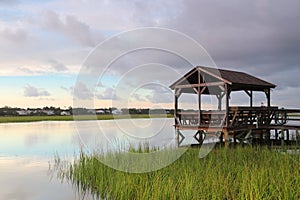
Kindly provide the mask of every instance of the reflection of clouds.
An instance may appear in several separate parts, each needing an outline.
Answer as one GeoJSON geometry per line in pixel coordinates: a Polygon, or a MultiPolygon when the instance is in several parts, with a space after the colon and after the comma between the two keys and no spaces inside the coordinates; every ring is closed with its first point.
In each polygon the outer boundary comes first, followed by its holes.
{"type": "Polygon", "coordinates": [[[91,152],[95,150],[107,151],[108,150],[118,150],[122,147],[128,146],[130,144],[134,145],[143,144],[149,142],[150,145],[163,147],[175,144],[174,143],[174,138],[173,119],[156,119],[127,119],[100,121],[84,121],[86,122],[78,121],[76,122],[79,135],[72,135],[72,143],[78,144],[85,149],[91,152]]]}
{"type": "MultiPolygon", "coordinates": [[[[7,157],[5,158],[0,158],[0,189],[0,199],[3,200],[15,199],[30,200],[35,199],[50,200],[54,199],[59,200],[73,200],[78,198],[78,194],[74,193],[72,186],[66,183],[62,183],[60,179],[56,179],[56,175],[52,177],[51,181],[49,181],[50,177],[47,174],[49,167],[48,160],[40,158],[38,159],[30,157],[25,158],[15,157],[7,157]]],[[[92,199],[91,197],[87,197],[86,200],[92,199]]]]}
{"type": "Polygon", "coordinates": [[[90,150],[97,149],[104,150],[108,149],[113,150],[118,149],[120,145],[129,144],[135,144],[148,142],[152,145],[159,146],[163,146],[167,144],[172,143],[174,138],[173,119],[153,119],[126,119],[101,121],[87,121],[65,122],[44,122],[0,125],[0,137],[1,155],[12,155],[25,156],[29,155],[42,156],[53,156],[56,151],[60,155],[73,155],[79,151],[80,147],[86,148],[90,150]]]}
{"type": "Polygon", "coordinates": [[[74,122],[36,122],[32,123],[3,124],[0,125],[0,144],[1,148],[0,153],[4,155],[12,155],[23,156],[27,155],[46,156],[53,156],[54,152],[60,152],[63,154],[72,154],[78,149],[78,145],[76,146],[70,141],[72,136],[76,134],[76,131],[74,122]]]}
{"type": "Polygon", "coordinates": [[[47,134],[34,133],[32,134],[27,134],[24,139],[24,144],[28,147],[33,147],[38,145],[42,145],[43,144],[48,143],[49,139],[49,135],[47,134]]]}

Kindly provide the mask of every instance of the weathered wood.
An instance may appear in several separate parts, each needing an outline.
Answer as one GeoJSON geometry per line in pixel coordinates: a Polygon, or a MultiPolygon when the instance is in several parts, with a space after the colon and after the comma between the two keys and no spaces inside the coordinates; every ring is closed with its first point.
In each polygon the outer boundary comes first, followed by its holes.
{"type": "Polygon", "coordinates": [[[266,95],[267,101],[267,107],[270,107],[271,105],[270,91],[270,89],[265,89],[264,91],[266,95]]]}
{"type": "Polygon", "coordinates": [[[198,125],[201,125],[201,96],[202,92],[201,88],[200,84],[201,86],[201,74],[199,70],[198,73],[198,85],[199,83],[198,90],[198,125]]]}
{"type": "Polygon", "coordinates": [[[284,146],[284,131],[285,131],[283,127],[281,129],[281,143],[282,149],[284,146]]]}
{"type": "Polygon", "coordinates": [[[221,86],[225,84],[222,82],[212,82],[210,83],[205,83],[189,84],[181,85],[177,85],[174,87],[178,89],[181,88],[179,89],[186,88],[200,87],[204,87],[217,86],[221,86]]]}
{"type": "Polygon", "coordinates": [[[227,130],[225,130],[224,133],[224,142],[225,148],[228,148],[229,144],[229,134],[227,130]]]}
{"type": "Polygon", "coordinates": [[[216,70],[203,67],[197,67],[189,72],[169,87],[175,90],[174,105],[175,128],[178,132],[178,143],[182,143],[184,136],[179,130],[194,130],[198,132],[193,136],[200,143],[203,138],[201,139],[199,135],[201,131],[212,132],[216,132],[221,131],[224,139],[225,146],[229,146],[229,136],[233,136],[236,143],[236,133],[249,133],[256,136],[255,137],[260,144],[264,140],[263,144],[269,144],[270,136],[270,131],[275,131],[275,140],[279,144],[285,144],[285,133],[288,141],[289,139],[289,130],[296,130],[300,129],[300,125],[292,125],[277,123],[280,116],[291,116],[288,120],[295,122],[300,122],[300,117],[295,114],[300,114],[300,110],[280,109],[277,107],[271,107],[271,88],[275,88],[276,85],[268,83],[238,72],[233,72],[223,69],[221,74],[216,70]],[[180,95],[184,93],[195,93],[197,96],[197,109],[193,112],[179,112],[178,103],[180,95]],[[230,107],[230,94],[235,91],[244,91],[250,98],[249,107],[230,107]],[[206,111],[202,110],[203,104],[201,97],[203,95],[215,95],[218,100],[217,110],[206,111]],[[267,100],[267,106],[261,107],[253,107],[253,92],[264,92],[267,100]],[[279,139],[279,132],[281,129],[281,139],[279,139]],[[192,84],[188,84],[189,80],[192,84]],[[225,98],[223,106],[223,98],[225,98]],[[213,89],[212,92],[208,89],[213,89]]]}
{"type": "Polygon", "coordinates": [[[175,89],[174,102],[174,111],[175,125],[178,125],[178,120],[177,122],[178,114],[178,99],[179,97],[177,95],[178,89],[175,89]]]}

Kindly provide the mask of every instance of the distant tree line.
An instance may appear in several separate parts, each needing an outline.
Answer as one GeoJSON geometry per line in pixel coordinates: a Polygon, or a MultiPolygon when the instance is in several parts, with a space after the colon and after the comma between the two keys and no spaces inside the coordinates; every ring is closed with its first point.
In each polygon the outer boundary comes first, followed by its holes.
{"type": "Polygon", "coordinates": [[[48,107],[48,106],[41,108],[31,108],[23,109],[25,108],[10,107],[6,106],[1,108],[0,109],[0,116],[21,116],[25,115],[32,116],[55,115],[89,115],[94,114],[98,115],[105,114],[116,114],[114,113],[121,114],[174,114],[174,110],[172,109],[160,109],[138,108],[126,108],[118,109],[114,107],[106,108],[93,109],[83,108],[72,108],[71,106],[66,109],[62,109],[59,107],[52,107],[54,106],[48,107]]]}

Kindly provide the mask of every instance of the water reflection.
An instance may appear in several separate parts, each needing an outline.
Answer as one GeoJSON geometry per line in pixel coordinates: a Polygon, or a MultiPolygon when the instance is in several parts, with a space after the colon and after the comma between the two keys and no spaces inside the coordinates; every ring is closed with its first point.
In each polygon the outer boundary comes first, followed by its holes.
{"type": "MultiPolygon", "coordinates": [[[[39,200],[62,199],[66,200],[83,199],[70,184],[64,183],[53,174],[49,174],[49,163],[53,163],[54,155],[57,154],[63,158],[72,159],[74,155],[78,154],[81,148],[85,148],[91,150],[97,149],[106,150],[113,150],[120,149],[120,145],[139,144],[147,141],[150,146],[169,146],[175,144],[173,124],[173,119],[152,119],[151,123],[145,119],[138,119],[133,122],[139,125],[140,129],[132,125],[133,121],[123,120],[119,120],[117,125],[114,121],[92,121],[70,122],[45,122],[23,123],[14,123],[0,124],[0,189],[0,199],[20,199],[24,200],[29,199],[39,200]]],[[[84,196],[86,200],[93,199],[88,196],[84,196]]]]}

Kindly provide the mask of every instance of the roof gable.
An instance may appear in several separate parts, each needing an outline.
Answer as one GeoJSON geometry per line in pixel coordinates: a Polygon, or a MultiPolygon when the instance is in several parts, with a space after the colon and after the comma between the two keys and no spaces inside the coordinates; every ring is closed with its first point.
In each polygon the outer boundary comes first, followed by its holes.
{"type": "MultiPolygon", "coordinates": [[[[195,84],[195,81],[199,80],[198,79],[198,75],[199,71],[209,76],[214,78],[219,81],[221,81],[234,87],[241,90],[251,88],[255,89],[274,88],[277,86],[273,84],[243,72],[227,70],[208,67],[201,66],[197,66],[191,70],[178,80],[171,85],[170,88],[174,89],[176,85],[180,85],[185,82],[185,84],[195,84]]],[[[211,82],[213,81],[209,81],[205,80],[205,82],[211,82]]]]}

